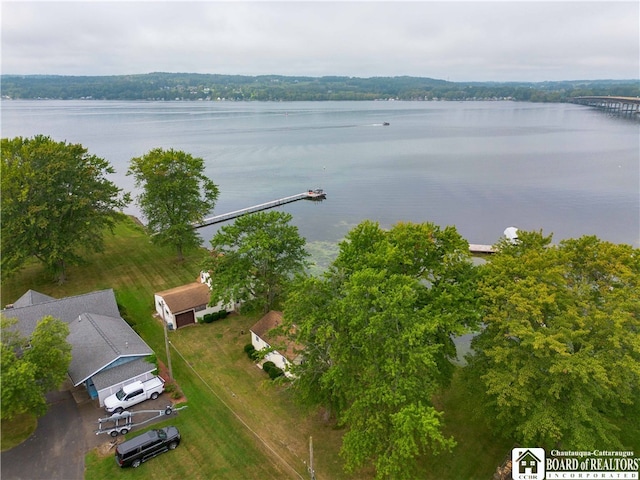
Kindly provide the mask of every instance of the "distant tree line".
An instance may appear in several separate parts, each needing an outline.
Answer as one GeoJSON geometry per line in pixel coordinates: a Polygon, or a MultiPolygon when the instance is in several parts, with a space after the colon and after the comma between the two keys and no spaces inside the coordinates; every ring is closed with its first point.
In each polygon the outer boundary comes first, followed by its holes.
{"type": "Polygon", "coordinates": [[[518,101],[547,102],[562,102],[573,96],[594,95],[640,96],[640,82],[636,80],[587,80],[581,81],[533,82],[477,82],[461,83],[429,78],[404,76],[363,78],[342,76],[309,77],[268,75],[251,76],[185,73],[151,73],[147,74],[106,76],[1,75],[2,97],[6,99],[69,99],[126,100],[166,100],[295,101],[360,100],[396,99],[401,100],[497,100],[506,99],[518,101]]]}

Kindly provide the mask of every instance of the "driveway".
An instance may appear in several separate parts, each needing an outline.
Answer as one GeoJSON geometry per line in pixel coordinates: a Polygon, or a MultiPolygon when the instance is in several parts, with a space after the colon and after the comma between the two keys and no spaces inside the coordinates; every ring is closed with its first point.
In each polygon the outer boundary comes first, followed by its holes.
{"type": "MultiPolygon", "coordinates": [[[[104,451],[111,451],[116,440],[106,434],[95,435],[98,428],[98,419],[109,416],[98,404],[98,400],[90,400],[84,388],[74,389],[67,384],[61,391],[48,393],[49,411],[39,419],[35,433],[21,444],[10,450],[2,453],[0,457],[2,480],[84,480],[84,457],[89,451],[100,446],[105,446],[104,451]]],[[[166,393],[155,400],[148,400],[129,410],[162,410],[172,403],[166,393]]],[[[167,418],[161,417],[133,430],[126,438],[131,438],[136,432],[152,423],[167,418]]],[[[135,417],[136,423],[154,415],[141,415],[135,417]]],[[[119,436],[117,440],[121,441],[123,437],[119,436]]]]}
{"type": "Polygon", "coordinates": [[[70,390],[48,393],[49,411],[38,420],[38,424],[34,434],[21,444],[14,448],[1,454],[2,474],[3,480],[23,479],[28,480],[45,480],[62,479],[66,480],[83,479],[84,473],[84,455],[86,451],[86,443],[84,434],[78,435],[82,430],[82,420],[78,413],[77,405],[70,390]]]}

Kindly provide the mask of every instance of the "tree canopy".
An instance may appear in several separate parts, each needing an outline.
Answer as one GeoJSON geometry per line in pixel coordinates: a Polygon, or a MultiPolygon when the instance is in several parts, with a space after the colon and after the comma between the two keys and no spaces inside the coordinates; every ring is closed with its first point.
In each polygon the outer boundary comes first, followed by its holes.
{"type": "Polygon", "coordinates": [[[21,268],[29,258],[35,257],[45,264],[61,283],[65,281],[65,266],[82,262],[82,251],[101,251],[104,245],[103,236],[106,228],[112,228],[119,211],[130,201],[128,196],[105,177],[115,171],[107,161],[89,153],[82,145],[57,142],[46,136],[39,135],[29,138],[1,139],[1,157],[2,261],[3,274],[10,274],[21,268]]]}
{"type": "Polygon", "coordinates": [[[41,417],[47,410],[45,394],[61,385],[67,376],[67,371],[71,361],[71,345],[65,340],[70,332],[67,324],[50,316],[45,317],[39,321],[30,339],[24,338],[12,329],[16,321],[2,316],[0,320],[2,324],[1,363],[1,414],[3,419],[10,419],[19,414],[30,413],[41,417]]]}
{"type": "Polygon", "coordinates": [[[432,224],[399,224],[385,232],[378,224],[366,221],[354,228],[340,244],[339,254],[327,273],[320,278],[307,278],[296,283],[289,295],[284,310],[287,329],[295,330],[297,341],[305,346],[303,363],[292,370],[298,377],[293,387],[303,401],[330,408],[339,424],[347,427],[341,451],[348,471],[371,465],[375,466],[377,478],[416,479],[417,458],[429,451],[437,453],[450,448],[456,443],[442,432],[443,414],[432,405],[432,396],[449,382],[456,351],[450,336],[463,333],[476,326],[478,318],[474,269],[469,256],[468,243],[451,227],[442,229],[432,224]]]}
{"type": "Polygon", "coordinates": [[[564,101],[573,96],[588,95],[638,96],[640,92],[637,80],[591,80],[539,82],[452,82],[439,79],[406,76],[361,78],[357,77],[333,76],[314,77],[271,75],[252,76],[186,73],[150,73],[136,75],[86,76],[32,75],[1,75],[2,95],[12,98],[102,99],[108,100],[203,100],[312,101],[369,100],[393,98],[404,100],[440,99],[445,100],[475,100],[505,98],[523,101],[553,102],[564,101]]]}
{"type": "Polygon", "coordinates": [[[196,247],[202,245],[202,240],[192,226],[201,222],[206,214],[212,211],[219,196],[219,189],[211,180],[204,175],[204,160],[184,152],[171,149],[167,150],[156,148],[144,155],[131,160],[127,175],[134,175],[136,187],[142,187],[143,191],[136,199],[148,222],[148,226],[154,242],[175,246],[178,257],[182,261],[184,249],[196,247]]]}
{"type": "Polygon", "coordinates": [[[212,304],[222,300],[226,303],[232,301],[253,303],[263,312],[269,311],[294,275],[302,273],[307,265],[306,259],[309,255],[305,249],[305,239],[300,236],[297,227],[289,224],[293,216],[285,212],[259,212],[237,218],[233,224],[224,226],[217,232],[211,241],[212,255],[203,263],[203,269],[211,272],[212,282],[212,304]]]}
{"type": "MultiPolygon", "coordinates": [[[[502,242],[498,251],[483,268],[481,290],[483,296],[485,330],[471,343],[476,354],[469,360],[470,379],[477,379],[485,406],[497,430],[523,444],[568,449],[621,448],[616,423],[627,406],[637,405],[640,392],[640,251],[628,245],[615,245],[590,236],[563,241],[554,246],[541,232],[520,232],[518,243],[502,242]]],[[[626,418],[627,422],[640,423],[640,418],[626,418]]]]}

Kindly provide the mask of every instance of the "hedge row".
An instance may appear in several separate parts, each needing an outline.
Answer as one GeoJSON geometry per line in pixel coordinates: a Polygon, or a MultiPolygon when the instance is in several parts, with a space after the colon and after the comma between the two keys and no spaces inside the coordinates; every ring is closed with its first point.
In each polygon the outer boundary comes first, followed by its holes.
{"type": "Polygon", "coordinates": [[[219,319],[223,319],[227,317],[228,313],[226,310],[219,310],[221,311],[205,314],[202,318],[202,323],[210,323],[214,321],[219,319]]]}
{"type": "Polygon", "coordinates": [[[268,362],[264,362],[263,367],[262,365],[263,370],[267,373],[272,380],[279,377],[284,375],[284,371],[278,367],[272,362],[270,361],[266,361],[268,362]]]}
{"type": "Polygon", "coordinates": [[[256,361],[258,360],[259,356],[259,355],[255,348],[252,344],[249,344],[245,345],[244,350],[247,355],[251,360],[256,361]]]}
{"type": "MultiPolygon", "coordinates": [[[[262,368],[269,376],[272,380],[276,378],[280,377],[284,375],[284,371],[278,367],[271,361],[266,361],[262,366],[262,368]]],[[[247,355],[251,360],[256,361],[259,359],[259,353],[252,344],[245,344],[244,350],[247,355]]]]}

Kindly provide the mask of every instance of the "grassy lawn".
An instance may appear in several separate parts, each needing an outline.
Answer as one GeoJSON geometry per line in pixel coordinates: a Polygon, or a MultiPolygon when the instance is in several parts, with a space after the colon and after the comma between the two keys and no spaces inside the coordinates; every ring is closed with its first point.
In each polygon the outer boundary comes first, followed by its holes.
{"type": "Polygon", "coordinates": [[[28,414],[21,414],[23,415],[18,415],[10,421],[2,420],[0,427],[0,450],[3,451],[8,450],[20,444],[34,432],[37,426],[37,419],[35,416],[28,414]]]}
{"type": "MultiPolygon", "coordinates": [[[[342,463],[338,454],[343,432],[323,422],[319,413],[306,411],[291,401],[286,383],[274,383],[246,357],[242,347],[250,341],[249,328],[259,317],[243,315],[232,315],[210,324],[192,326],[170,333],[173,373],[186,397],[188,408],[170,420],[182,431],[183,443],[175,451],[160,456],[137,469],[121,469],[116,466],[112,454],[103,457],[95,450],[86,456],[86,478],[95,480],[126,476],[130,478],[199,479],[291,479],[308,478],[309,437],[313,437],[315,471],[319,480],[362,479],[373,478],[369,471],[350,476],[342,471],[342,463]]],[[[86,265],[68,269],[68,283],[61,286],[53,282],[39,264],[31,264],[18,276],[2,282],[2,305],[14,301],[29,288],[57,298],[113,287],[123,315],[156,352],[159,359],[166,363],[162,324],[153,317],[153,292],[195,281],[203,252],[191,252],[184,263],[176,263],[174,250],[152,245],[142,229],[130,219],[117,225],[116,236],[108,236],[106,252],[92,256],[86,265]]],[[[445,410],[448,433],[453,434],[459,444],[453,452],[424,459],[424,479],[460,479],[489,478],[513,445],[493,438],[481,423],[468,418],[474,402],[457,376],[451,388],[439,400],[445,410]]],[[[127,437],[140,434],[140,429],[127,437]]]]}

